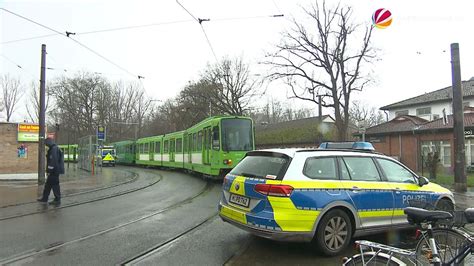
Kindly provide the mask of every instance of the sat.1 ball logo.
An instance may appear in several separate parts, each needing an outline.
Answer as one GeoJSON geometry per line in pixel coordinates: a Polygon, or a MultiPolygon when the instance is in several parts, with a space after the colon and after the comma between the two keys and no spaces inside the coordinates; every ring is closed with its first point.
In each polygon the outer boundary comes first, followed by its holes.
{"type": "Polygon", "coordinates": [[[392,21],[392,15],[390,11],[386,9],[382,8],[381,8],[377,10],[376,10],[373,15],[372,18],[373,26],[382,29],[386,28],[391,25],[392,21]]]}

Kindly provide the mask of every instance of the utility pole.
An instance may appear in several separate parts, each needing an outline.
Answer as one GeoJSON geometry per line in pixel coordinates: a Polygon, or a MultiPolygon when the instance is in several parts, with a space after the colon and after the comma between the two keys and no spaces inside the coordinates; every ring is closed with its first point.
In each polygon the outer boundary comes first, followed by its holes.
{"type": "Polygon", "coordinates": [[[41,185],[45,183],[45,138],[44,140],[45,134],[45,94],[46,88],[45,90],[46,68],[46,45],[42,43],[41,59],[40,82],[40,93],[39,116],[39,129],[38,164],[38,185],[41,185]]]}
{"type": "Polygon", "coordinates": [[[456,192],[467,192],[467,186],[465,162],[465,150],[464,127],[463,95],[461,77],[459,45],[459,43],[452,43],[451,47],[452,82],[453,96],[453,116],[454,138],[454,154],[455,158],[454,175],[454,186],[456,192]]]}

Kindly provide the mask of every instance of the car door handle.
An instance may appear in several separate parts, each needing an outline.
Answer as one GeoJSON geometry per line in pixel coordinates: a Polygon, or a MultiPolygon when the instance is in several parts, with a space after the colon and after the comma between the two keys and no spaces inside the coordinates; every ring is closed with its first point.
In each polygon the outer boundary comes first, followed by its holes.
{"type": "Polygon", "coordinates": [[[353,186],[352,189],[353,192],[358,193],[356,192],[360,191],[360,188],[356,186],[353,186]]]}

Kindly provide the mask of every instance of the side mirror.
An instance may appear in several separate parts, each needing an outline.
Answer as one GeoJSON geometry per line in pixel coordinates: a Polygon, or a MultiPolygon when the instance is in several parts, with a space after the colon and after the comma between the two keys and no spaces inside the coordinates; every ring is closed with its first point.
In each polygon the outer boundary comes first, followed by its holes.
{"type": "Polygon", "coordinates": [[[421,187],[428,184],[429,182],[428,178],[421,176],[418,178],[418,183],[420,187],[421,187]]]}

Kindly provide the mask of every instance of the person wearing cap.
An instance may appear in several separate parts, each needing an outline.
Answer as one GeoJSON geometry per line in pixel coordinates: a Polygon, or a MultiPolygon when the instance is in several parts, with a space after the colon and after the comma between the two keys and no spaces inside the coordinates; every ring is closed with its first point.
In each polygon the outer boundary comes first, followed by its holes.
{"type": "Polygon", "coordinates": [[[49,147],[47,154],[47,167],[46,171],[48,175],[47,180],[45,184],[43,192],[43,196],[37,200],[38,202],[45,203],[48,201],[49,195],[52,189],[55,199],[49,203],[55,205],[59,205],[61,202],[61,195],[59,181],[59,175],[64,173],[64,166],[61,167],[61,161],[59,157],[61,154],[58,147],[52,138],[47,138],[45,141],[45,145],[49,147]]]}

